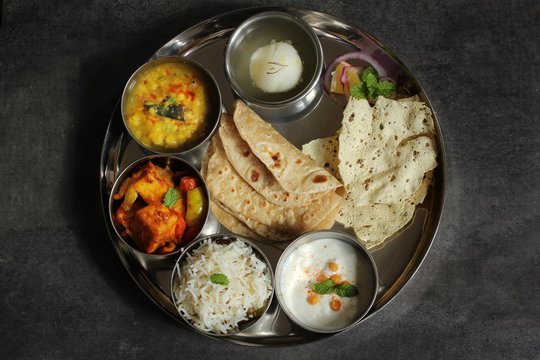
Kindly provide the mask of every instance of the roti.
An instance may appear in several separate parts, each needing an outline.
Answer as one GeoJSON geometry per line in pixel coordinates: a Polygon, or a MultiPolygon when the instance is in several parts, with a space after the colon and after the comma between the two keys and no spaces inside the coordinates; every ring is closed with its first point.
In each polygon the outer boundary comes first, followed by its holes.
{"type": "Polygon", "coordinates": [[[233,215],[221,207],[218,202],[214,201],[210,201],[210,208],[212,212],[221,224],[234,233],[247,238],[258,240],[262,240],[264,239],[250,229],[233,215]]]}
{"type": "Polygon", "coordinates": [[[330,192],[308,204],[296,207],[284,207],[273,204],[267,200],[250,186],[234,169],[227,157],[219,137],[214,136],[212,140],[212,152],[207,161],[205,175],[208,189],[212,197],[233,213],[238,218],[243,217],[257,222],[286,234],[298,235],[314,229],[322,220],[327,218],[337,206],[341,206],[343,198],[334,191],[330,192]]]}
{"type": "Polygon", "coordinates": [[[243,140],[239,133],[231,116],[227,114],[223,114],[221,118],[221,125],[219,129],[219,135],[229,161],[240,176],[252,187],[267,200],[279,206],[300,206],[309,203],[325,194],[324,192],[318,193],[303,194],[294,193],[286,190],[279,184],[274,176],[268,169],[263,162],[260,161],[251,150],[247,142],[243,140]]]}
{"type": "Polygon", "coordinates": [[[326,170],[317,164],[310,158],[289,142],[268,123],[263,120],[251,109],[238,99],[233,106],[233,120],[242,139],[246,142],[253,153],[266,167],[270,171],[282,188],[289,192],[301,194],[326,193],[342,186],[340,182],[326,170]]]}

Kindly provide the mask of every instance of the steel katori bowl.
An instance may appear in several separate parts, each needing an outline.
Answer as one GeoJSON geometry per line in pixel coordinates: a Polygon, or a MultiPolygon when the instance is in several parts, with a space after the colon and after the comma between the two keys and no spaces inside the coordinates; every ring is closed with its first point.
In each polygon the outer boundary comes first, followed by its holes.
{"type": "MultiPolygon", "coordinates": [[[[149,155],[136,160],[123,170],[115,181],[109,196],[109,217],[117,236],[138,255],[143,257],[168,256],[180,253],[182,247],[187,245],[203,233],[209,218],[209,194],[205,181],[197,169],[185,160],[173,155],[149,155]],[[154,231],[151,227],[145,227],[143,221],[137,221],[137,226],[129,230],[126,226],[137,216],[139,211],[150,205],[157,207],[164,203],[164,198],[158,199],[152,199],[152,202],[147,201],[139,194],[129,194],[129,188],[134,182],[133,176],[144,176],[149,163],[172,173],[174,188],[180,188],[180,181],[183,176],[190,176],[196,179],[198,187],[200,187],[203,200],[199,222],[189,227],[187,223],[181,239],[177,241],[175,248],[171,251],[164,252],[159,250],[149,253],[142,246],[143,238],[154,231]],[[136,201],[128,200],[128,207],[124,208],[124,199],[134,196],[136,201]]],[[[154,220],[153,225],[160,227],[165,221],[165,212],[157,211],[155,217],[145,217],[145,219],[154,220]]],[[[189,196],[185,196],[180,192],[180,198],[176,201],[184,208],[182,213],[186,213],[189,200],[189,196]]],[[[153,170],[149,170],[148,179],[156,183],[161,183],[160,179],[153,175],[153,170]]],[[[182,216],[175,207],[172,213],[176,216],[182,216]]],[[[144,186],[148,188],[148,184],[141,184],[144,186]]]]}
{"type": "Polygon", "coordinates": [[[265,120],[276,122],[288,121],[305,116],[317,105],[323,94],[321,79],[324,63],[322,47],[318,37],[313,28],[298,17],[282,11],[266,11],[258,14],[244,21],[232,34],[227,44],[225,56],[225,71],[230,84],[234,92],[265,120]],[[250,73],[250,64],[252,55],[260,48],[269,45],[272,41],[285,42],[293,46],[302,60],[302,73],[299,83],[288,91],[272,93],[263,91],[255,85],[250,73]]]}
{"type": "Polygon", "coordinates": [[[181,317],[188,325],[201,334],[217,337],[229,336],[248,331],[261,321],[267,312],[272,302],[274,294],[274,275],[270,261],[261,249],[253,242],[240,236],[232,234],[214,234],[197,239],[183,250],[174,267],[171,277],[171,293],[172,301],[181,317]],[[238,298],[231,297],[231,292],[240,289],[246,294],[237,294],[243,298],[248,297],[248,293],[253,293],[260,284],[249,283],[245,277],[240,278],[234,274],[239,272],[238,267],[243,261],[249,268],[250,273],[256,275],[259,280],[266,279],[270,286],[270,293],[260,308],[256,309],[250,314],[240,314],[239,310],[247,310],[238,298]],[[235,257],[230,264],[225,261],[226,256],[222,254],[215,264],[209,262],[210,253],[207,258],[203,259],[203,254],[198,254],[202,246],[219,247],[225,254],[236,254],[229,246],[240,246],[241,251],[252,250],[252,255],[242,258],[235,257]],[[230,290],[228,285],[212,283],[209,276],[208,271],[212,273],[216,271],[227,276],[231,282],[236,281],[235,285],[230,284],[230,290]],[[207,304],[211,307],[219,306],[216,314],[200,314],[196,311],[203,309],[198,305],[203,301],[207,301],[211,294],[215,301],[215,304],[207,304]],[[209,318],[219,322],[223,325],[230,325],[229,329],[224,333],[201,328],[202,324],[206,325],[209,318]],[[226,311],[231,311],[238,323],[232,325],[226,315],[226,311]],[[195,264],[203,262],[204,268],[196,268],[195,264]],[[223,268],[216,269],[213,265],[223,265],[223,268]],[[201,287],[189,288],[192,284],[197,284],[201,287]],[[212,287],[220,288],[213,294],[212,287]],[[187,260],[193,260],[189,265],[187,260]],[[235,305],[241,308],[231,308],[235,305]],[[260,265],[264,264],[264,268],[260,265]]]}
{"type": "Polygon", "coordinates": [[[211,72],[196,61],[180,56],[162,56],[150,60],[142,65],[131,75],[124,88],[121,100],[121,111],[124,124],[129,134],[140,146],[146,155],[157,154],[174,154],[184,158],[196,165],[206,150],[210,139],[218,127],[222,109],[222,98],[219,86],[211,72]],[[154,114],[159,106],[165,104],[169,106],[167,99],[171,96],[175,97],[173,106],[180,109],[173,114],[183,113],[177,119],[154,114]],[[185,71],[185,75],[175,77],[176,73],[169,73],[161,74],[154,79],[150,73],[167,64],[181,67],[180,70],[185,71]],[[143,81],[144,88],[140,90],[145,96],[145,104],[139,104],[136,96],[132,98],[136,86],[143,81]],[[191,120],[187,120],[187,112],[200,115],[202,123],[195,125],[191,120]],[[200,90],[194,89],[196,85],[200,90]]]}
{"type": "Polygon", "coordinates": [[[300,327],[316,333],[334,333],[344,331],[358,324],[371,308],[376,298],[378,287],[378,275],[376,265],[369,252],[353,237],[344,233],[333,231],[315,231],[303,235],[292,242],[282,254],[277,264],[275,276],[276,296],[285,314],[300,327]],[[333,307],[332,301],[338,301],[339,308],[333,307]],[[357,289],[356,294],[351,293],[351,285],[357,289]],[[328,267],[329,263],[334,263],[336,268],[328,267]]]}

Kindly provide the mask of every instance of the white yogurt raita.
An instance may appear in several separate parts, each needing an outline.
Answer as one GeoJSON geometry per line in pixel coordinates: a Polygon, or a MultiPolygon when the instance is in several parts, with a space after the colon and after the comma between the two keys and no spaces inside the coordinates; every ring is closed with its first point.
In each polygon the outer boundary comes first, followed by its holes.
{"type": "Polygon", "coordinates": [[[318,283],[335,275],[338,282],[346,282],[358,287],[361,271],[361,256],[355,247],[343,241],[329,238],[322,238],[301,245],[290,253],[283,263],[282,270],[280,275],[281,293],[283,304],[297,321],[309,328],[325,331],[335,331],[343,329],[358,319],[361,313],[359,298],[361,294],[350,297],[340,297],[334,293],[322,295],[315,293],[312,289],[313,284],[318,283]],[[340,303],[340,309],[332,308],[332,300],[340,303]],[[310,303],[310,295],[317,297],[317,303],[310,303]]]}

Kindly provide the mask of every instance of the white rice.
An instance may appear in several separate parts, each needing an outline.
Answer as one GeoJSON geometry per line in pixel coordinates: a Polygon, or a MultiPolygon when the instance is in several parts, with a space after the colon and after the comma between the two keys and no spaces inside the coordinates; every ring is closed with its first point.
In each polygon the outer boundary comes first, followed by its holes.
{"type": "Polygon", "coordinates": [[[272,292],[272,287],[270,273],[265,263],[257,258],[251,246],[242,241],[236,240],[227,245],[219,244],[208,239],[202,242],[200,246],[187,254],[180,268],[175,268],[175,273],[180,275],[180,282],[174,290],[176,298],[176,306],[183,316],[199,329],[219,334],[225,334],[238,329],[238,324],[253,317],[254,313],[265,306],[272,292]],[[225,274],[229,280],[228,286],[215,284],[210,281],[210,276],[216,273],[225,274]]]}

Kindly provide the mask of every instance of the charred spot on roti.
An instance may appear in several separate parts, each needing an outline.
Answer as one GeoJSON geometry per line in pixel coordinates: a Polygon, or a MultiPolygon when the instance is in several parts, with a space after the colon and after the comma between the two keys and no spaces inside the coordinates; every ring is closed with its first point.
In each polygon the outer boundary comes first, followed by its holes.
{"type": "Polygon", "coordinates": [[[327,181],[328,181],[328,177],[325,175],[317,175],[313,178],[313,182],[316,183],[323,183],[327,181]]]}
{"type": "Polygon", "coordinates": [[[270,156],[273,162],[273,167],[275,168],[279,168],[281,164],[280,152],[274,153],[269,152],[270,156]]]}
{"type": "Polygon", "coordinates": [[[283,197],[283,201],[285,202],[288,201],[289,197],[290,197],[290,193],[289,192],[285,192],[283,197]]]}
{"type": "Polygon", "coordinates": [[[250,151],[247,150],[243,152],[244,157],[248,157],[250,155],[250,151]]]}
{"type": "Polygon", "coordinates": [[[251,174],[251,181],[256,182],[258,181],[260,175],[256,170],[252,169],[251,174]]]}

